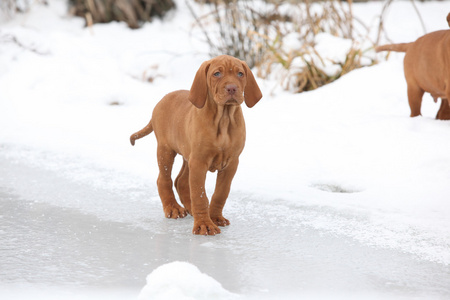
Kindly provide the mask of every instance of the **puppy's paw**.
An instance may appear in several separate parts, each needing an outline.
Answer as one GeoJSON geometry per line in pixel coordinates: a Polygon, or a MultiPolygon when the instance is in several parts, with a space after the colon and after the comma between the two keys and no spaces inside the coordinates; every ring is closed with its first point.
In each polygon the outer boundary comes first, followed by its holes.
{"type": "Polygon", "coordinates": [[[169,206],[171,207],[165,207],[164,209],[164,213],[167,219],[168,218],[175,219],[187,217],[188,211],[180,206],[175,207],[169,206]]]}
{"type": "Polygon", "coordinates": [[[211,221],[200,221],[198,222],[194,222],[193,233],[193,234],[200,235],[215,235],[220,233],[222,231],[211,221]]]}
{"type": "Polygon", "coordinates": [[[222,226],[222,227],[230,225],[230,221],[222,216],[211,216],[211,220],[214,221],[212,222],[218,226],[222,226]]]}

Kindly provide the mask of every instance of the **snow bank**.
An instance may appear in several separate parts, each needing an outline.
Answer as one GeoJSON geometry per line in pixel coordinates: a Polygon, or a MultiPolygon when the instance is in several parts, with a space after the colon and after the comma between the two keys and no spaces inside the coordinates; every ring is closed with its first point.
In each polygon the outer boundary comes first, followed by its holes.
{"type": "Polygon", "coordinates": [[[203,273],[195,266],[189,263],[177,261],[160,266],[147,276],[147,283],[139,295],[138,300],[170,300],[174,299],[185,300],[207,300],[214,299],[218,300],[223,299],[235,299],[237,296],[224,289],[221,284],[211,277],[203,273]]]}

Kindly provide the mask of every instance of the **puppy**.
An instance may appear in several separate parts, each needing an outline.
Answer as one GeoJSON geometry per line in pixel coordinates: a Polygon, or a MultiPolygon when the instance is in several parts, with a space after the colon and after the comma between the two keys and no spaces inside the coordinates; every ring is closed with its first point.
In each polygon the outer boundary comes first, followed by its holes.
{"type": "MultiPolygon", "coordinates": [[[[436,118],[443,120],[450,120],[450,109],[448,100],[450,97],[450,30],[442,30],[427,34],[421,37],[414,42],[379,46],[374,49],[378,52],[385,51],[405,52],[404,65],[404,71],[407,84],[407,89],[408,99],[411,111],[411,117],[415,117],[421,115],[421,107],[423,94],[427,92],[431,94],[436,102],[438,97],[442,99],[442,103],[436,118]]],[[[446,18],[450,26],[450,13],[446,18]]]]}
{"type": "Polygon", "coordinates": [[[196,74],[190,90],[175,91],[167,95],[155,106],[151,120],[145,128],[131,135],[130,139],[132,146],[139,139],[154,131],[157,141],[157,156],[159,171],[157,186],[166,218],[184,218],[188,213],[194,216],[193,234],[214,235],[220,233],[219,226],[226,226],[231,223],[223,216],[222,211],[230,191],[231,183],[237,169],[240,155],[244,147],[246,135],[244,119],[241,106],[244,101],[248,107],[253,107],[263,96],[247,63],[230,56],[222,55],[203,63],[196,74]],[[183,157],[183,166],[175,181],[175,187],[183,207],[178,204],[173,193],[171,174],[174,158],[178,153],[183,157]],[[209,203],[205,190],[206,171],[218,172],[215,190],[209,203]]]}

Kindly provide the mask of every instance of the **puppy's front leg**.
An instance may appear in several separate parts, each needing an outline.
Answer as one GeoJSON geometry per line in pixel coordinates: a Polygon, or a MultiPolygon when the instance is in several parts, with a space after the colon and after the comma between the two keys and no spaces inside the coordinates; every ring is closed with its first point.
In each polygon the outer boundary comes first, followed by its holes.
{"type": "Polygon", "coordinates": [[[222,212],[230,191],[232,181],[237,170],[238,164],[238,158],[229,162],[229,165],[225,169],[218,172],[214,194],[213,194],[210,207],[210,215],[211,219],[216,225],[221,226],[228,226],[230,223],[228,219],[224,218],[222,212]]]}
{"type": "Polygon", "coordinates": [[[190,171],[189,176],[189,180],[192,212],[194,219],[193,233],[200,235],[212,235],[219,234],[220,230],[211,220],[209,212],[209,201],[206,194],[205,187],[206,174],[208,170],[208,166],[200,159],[189,159],[189,166],[190,171]]]}

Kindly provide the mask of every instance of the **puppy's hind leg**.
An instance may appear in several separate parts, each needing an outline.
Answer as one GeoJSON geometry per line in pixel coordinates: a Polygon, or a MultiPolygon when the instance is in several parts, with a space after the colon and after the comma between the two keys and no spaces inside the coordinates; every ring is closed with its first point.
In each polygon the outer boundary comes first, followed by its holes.
{"type": "Polygon", "coordinates": [[[162,203],[165,216],[168,218],[176,219],[185,217],[187,215],[187,211],[177,203],[173,190],[173,183],[171,178],[171,174],[175,156],[176,156],[176,152],[169,148],[158,146],[157,151],[157,156],[159,171],[159,175],[157,181],[158,190],[162,203]]]}
{"type": "Polygon", "coordinates": [[[190,192],[189,181],[189,168],[188,164],[186,160],[183,160],[183,164],[179,174],[176,179],[175,182],[175,186],[181,202],[184,206],[188,212],[188,213],[192,215],[191,204],[190,192]]]}
{"type": "Polygon", "coordinates": [[[421,115],[421,110],[422,98],[424,94],[424,90],[423,90],[418,86],[414,84],[412,84],[408,82],[407,89],[408,99],[411,111],[411,117],[415,117],[421,115]]]}
{"type": "Polygon", "coordinates": [[[450,103],[447,99],[443,98],[445,99],[441,99],[441,103],[440,108],[436,116],[436,119],[441,120],[450,120],[450,103]]]}

